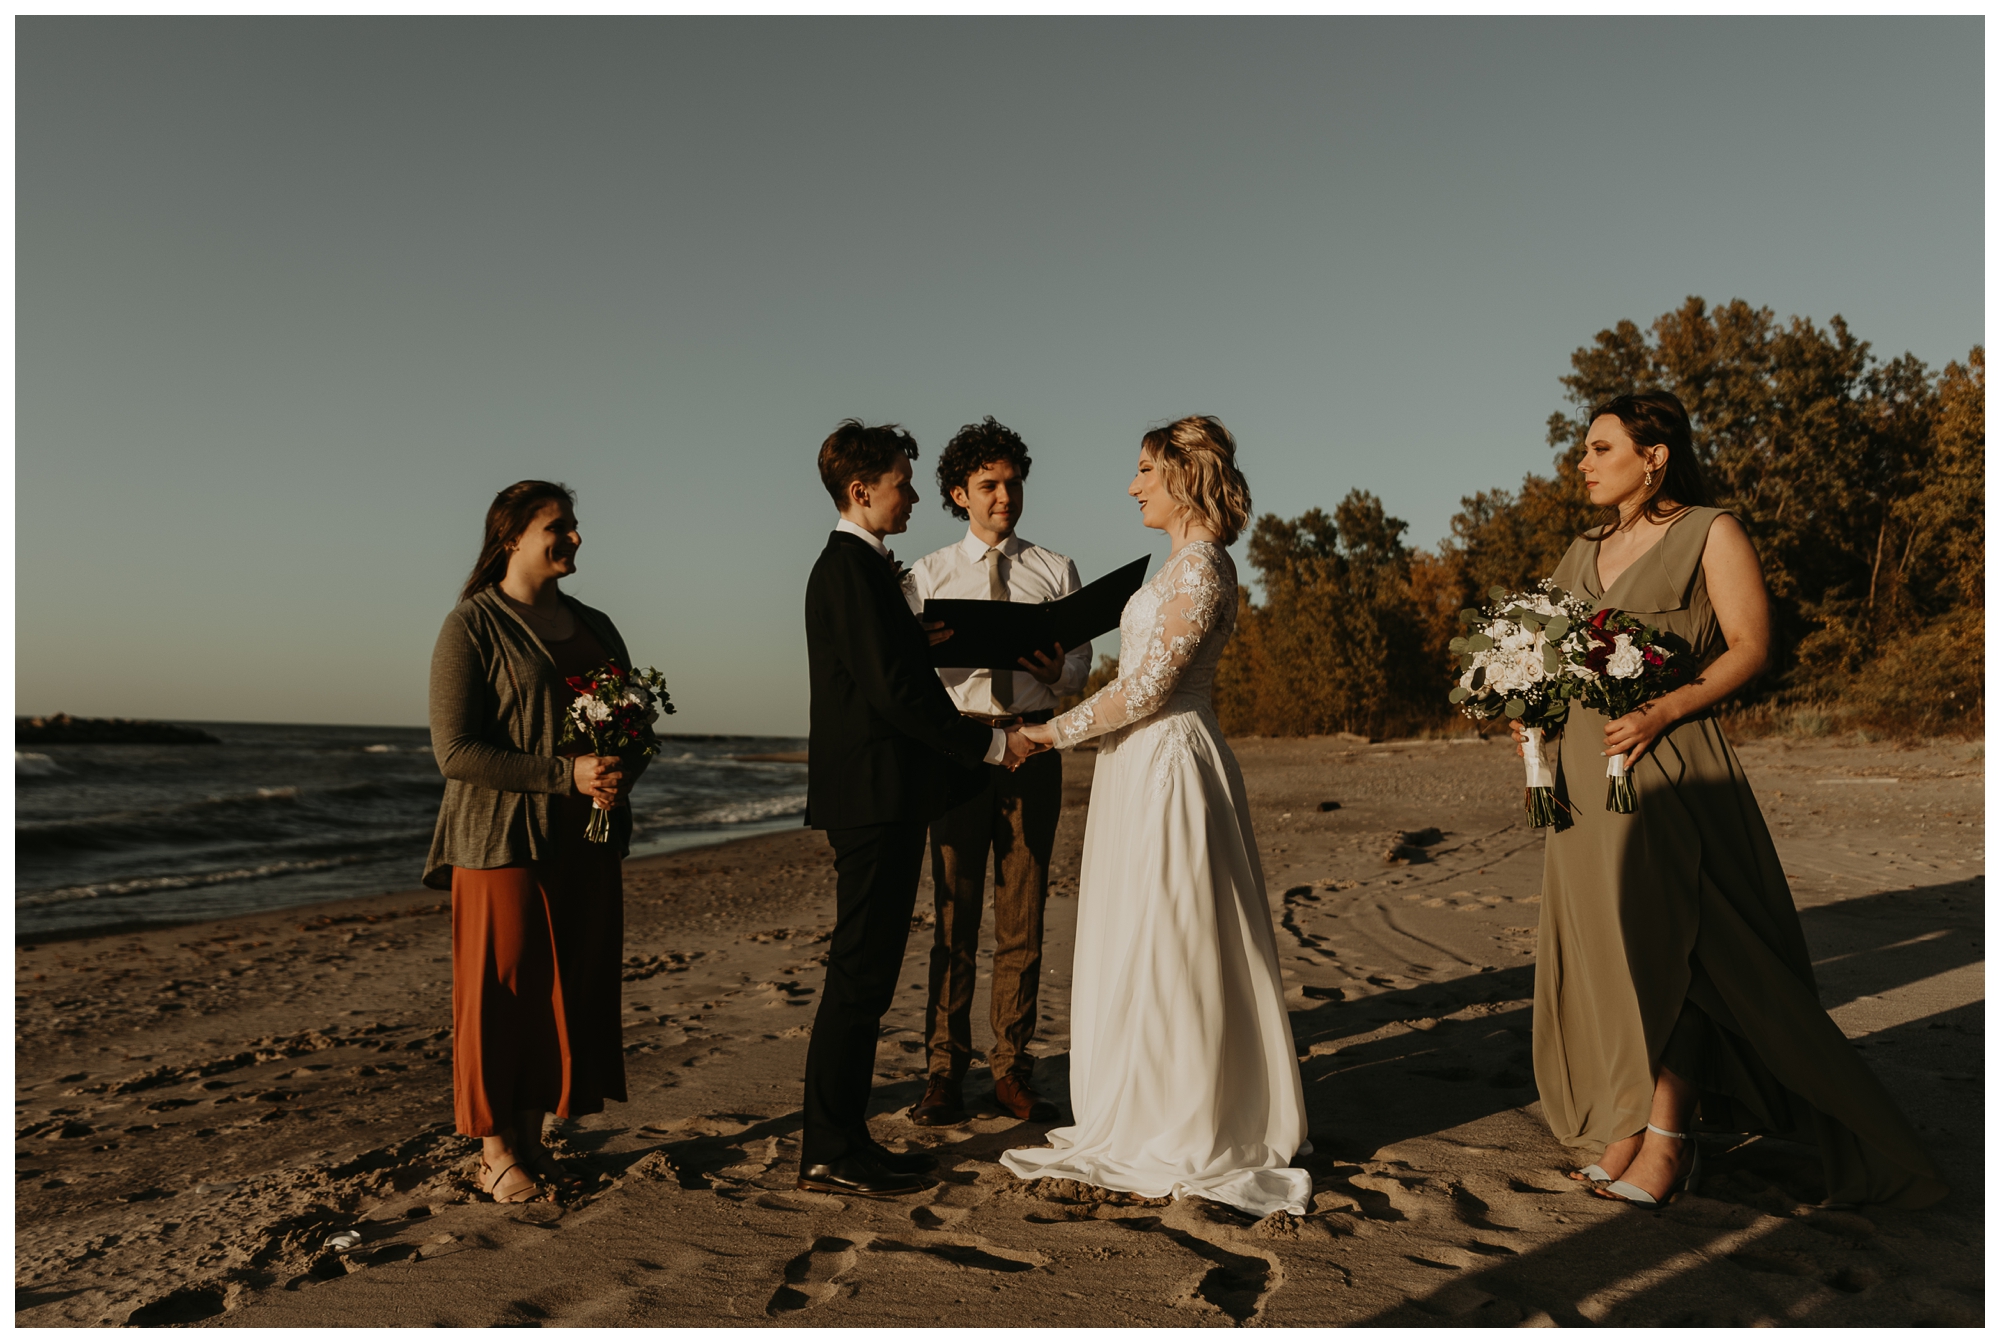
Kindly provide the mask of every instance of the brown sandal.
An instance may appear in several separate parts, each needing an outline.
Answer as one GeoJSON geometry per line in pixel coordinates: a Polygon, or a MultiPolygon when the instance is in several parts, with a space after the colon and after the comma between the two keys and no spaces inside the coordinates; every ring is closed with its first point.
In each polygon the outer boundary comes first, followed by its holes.
{"type": "MultiPolygon", "coordinates": [[[[526,1167],[517,1162],[513,1162],[479,1184],[482,1191],[494,1202],[511,1204],[554,1200],[539,1179],[526,1167]],[[503,1196],[499,1191],[500,1183],[507,1174],[519,1169],[531,1184],[524,1190],[517,1190],[511,1195],[503,1196]]],[[[482,1156],[478,1164],[482,1172],[490,1172],[492,1168],[482,1156]]]]}

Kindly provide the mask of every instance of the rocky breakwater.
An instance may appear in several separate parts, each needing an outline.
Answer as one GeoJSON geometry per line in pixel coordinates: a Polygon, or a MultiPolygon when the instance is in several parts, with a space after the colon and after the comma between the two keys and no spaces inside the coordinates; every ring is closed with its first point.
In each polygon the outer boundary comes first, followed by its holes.
{"type": "Polygon", "coordinates": [[[54,745],[80,743],[155,744],[220,744],[220,739],[196,728],[147,720],[74,718],[64,712],[48,717],[17,718],[17,745],[54,745]]]}

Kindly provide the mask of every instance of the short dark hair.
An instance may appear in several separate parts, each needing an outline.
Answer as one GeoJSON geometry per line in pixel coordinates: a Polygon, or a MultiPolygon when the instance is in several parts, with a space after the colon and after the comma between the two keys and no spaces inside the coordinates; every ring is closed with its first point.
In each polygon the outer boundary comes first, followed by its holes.
{"type": "Polygon", "coordinates": [[[823,484],[838,508],[846,508],[848,486],[856,480],[874,481],[891,470],[899,456],[913,460],[919,455],[915,439],[897,424],[867,426],[857,419],[846,419],[824,440],[818,455],[818,466],[823,484]]]}
{"type": "Polygon", "coordinates": [[[964,425],[942,451],[936,470],[944,508],[961,520],[969,520],[969,511],[951,498],[953,490],[966,487],[971,475],[986,466],[1002,461],[1012,462],[1019,478],[1026,480],[1031,467],[1031,458],[1024,442],[1017,434],[988,415],[980,423],[964,425]]]}
{"type": "Polygon", "coordinates": [[[505,576],[508,565],[508,546],[521,536],[545,506],[553,502],[574,509],[575,493],[561,483],[530,479],[516,482],[497,493],[488,509],[479,556],[461,591],[461,602],[487,588],[497,585],[505,576]]]}
{"type": "MultiPolygon", "coordinates": [[[[1690,417],[1682,401],[1670,391],[1654,390],[1618,395],[1593,409],[1590,421],[1606,416],[1616,418],[1639,450],[1664,445],[1670,452],[1665,469],[1637,513],[1661,522],[1687,508],[1709,505],[1709,493],[1693,443],[1690,417]]],[[[1614,508],[1607,530],[1617,530],[1622,523],[1614,508]]]]}

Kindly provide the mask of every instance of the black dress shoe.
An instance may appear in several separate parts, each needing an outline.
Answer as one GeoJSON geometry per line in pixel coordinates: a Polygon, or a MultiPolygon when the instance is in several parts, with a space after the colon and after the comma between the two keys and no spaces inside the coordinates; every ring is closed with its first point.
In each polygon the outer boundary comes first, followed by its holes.
{"type": "Polygon", "coordinates": [[[851,1153],[831,1163],[816,1163],[802,1166],[796,1187],[801,1190],[870,1198],[893,1198],[922,1192],[933,1183],[916,1174],[892,1172],[865,1153],[851,1153]]]}
{"type": "Polygon", "coordinates": [[[925,1175],[937,1171],[939,1163],[931,1152],[920,1149],[905,1153],[895,1153],[871,1139],[862,1148],[863,1152],[886,1170],[894,1174],[925,1175]]]}
{"type": "Polygon", "coordinates": [[[934,1075],[929,1078],[924,1096],[911,1110],[911,1119],[916,1125],[929,1127],[949,1126],[964,1122],[967,1117],[963,1104],[961,1082],[944,1075],[934,1075]]]}

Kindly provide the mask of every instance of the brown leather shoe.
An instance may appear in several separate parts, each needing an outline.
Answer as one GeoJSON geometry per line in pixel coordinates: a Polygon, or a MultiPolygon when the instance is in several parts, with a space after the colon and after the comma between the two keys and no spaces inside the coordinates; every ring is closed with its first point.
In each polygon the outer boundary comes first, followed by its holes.
{"type": "Polygon", "coordinates": [[[1034,1092],[1026,1078],[1018,1074],[1011,1074],[995,1079],[994,1101],[1002,1111],[1018,1119],[1036,1122],[1055,1121],[1059,1116],[1057,1108],[1034,1092]]]}
{"type": "Polygon", "coordinates": [[[961,1082],[944,1075],[934,1075],[929,1078],[924,1096],[911,1111],[911,1121],[920,1126],[948,1126],[964,1122],[967,1117],[963,1104],[961,1082]]]}

